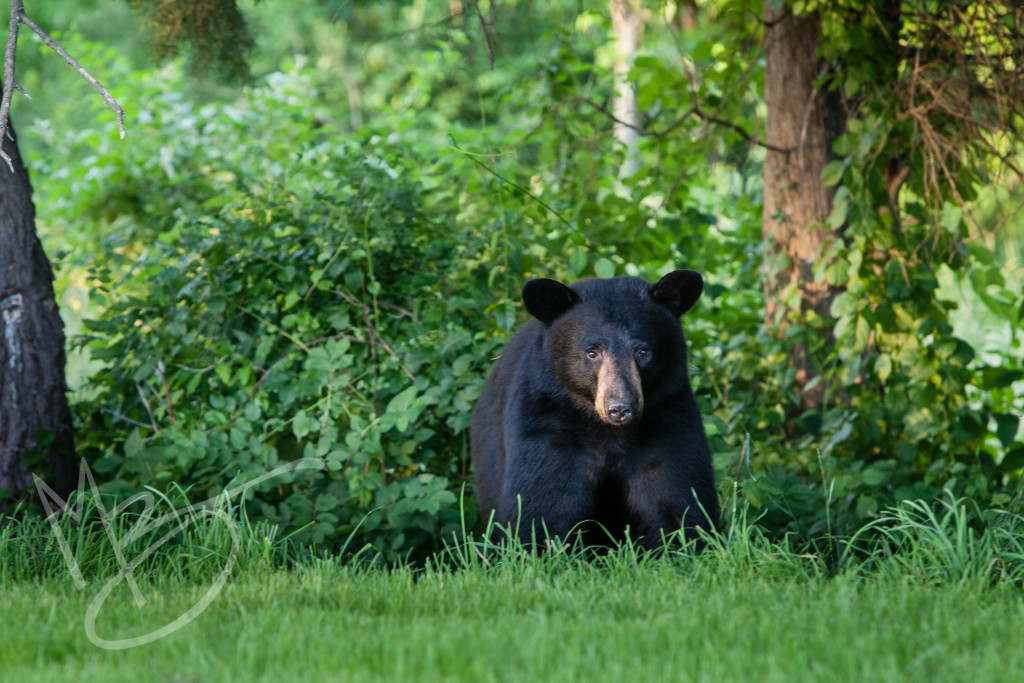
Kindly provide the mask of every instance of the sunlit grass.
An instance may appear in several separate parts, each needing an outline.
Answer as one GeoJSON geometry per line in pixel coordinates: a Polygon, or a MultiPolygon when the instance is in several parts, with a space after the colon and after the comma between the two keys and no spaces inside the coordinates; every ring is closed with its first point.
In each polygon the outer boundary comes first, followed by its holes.
{"type": "MultiPolygon", "coordinates": [[[[758,680],[1015,680],[1024,666],[1024,649],[1017,646],[1024,617],[1020,516],[1004,515],[985,527],[972,526],[967,502],[950,499],[932,505],[911,502],[888,512],[855,538],[836,542],[844,554],[829,559],[771,542],[742,514],[698,556],[678,548],[656,554],[639,552],[629,543],[600,555],[579,547],[556,545],[539,554],[478,539],[453,545],[424,566],[383,569],[365,561],[316,558],[237,516],[241,531],[236,561],[224,589],[188,624],[148,644],[126,650],[103,650],[90,639],[85,626],[91,603],[119,568],[101,525],[60,522],[88,583],[78,591],[44,521],[0,525],[0,663],[3,680],[34,681],[415,680],[758,680]]],[[[146,604],[138,608],[126,581],[118,583],[95,617],[95,635],[108,642],[137,637],[174,622],[207,594],[232,552],[223,521],[201,515],[183,536],[133,573],[146,604]]],[[[130,561],[143,547],[127,544],[124,555],[130,561]]],[[[121,534],[132,519],[114,519],[121,534]]]]}
{"type": "MultiPolygon", "coordinates": [[[[872,580],[856,576],[808,578],[803,574],[715,572],[716,560],[708,556],[688,566],[664,559],[650,562],[511,562],[483,570],[425,571],[346,568],[330,562],[303,565],[290,570],[240,571],[199,618],[173,634],[132,650],[111,651],[98,648],[88,640],[82,621],[97,586],[76,592],[67,580],[51,579],[0,586],[5,614],[21,615],[0,624],[0,663],[6,680],[199,680],[474,680],[1014,680],[1024,664],[1024,651],[1016,645],[1024,618],[1024,601],[1011,587],[938,586],[895,578],[872,580]]],[[[123,585],[97,618],[97,631],[106,639],[131,638],[171,622],[202,597],[207,584],[152,577],[139,582],[148,604],[138,609],[123,585]]]]}

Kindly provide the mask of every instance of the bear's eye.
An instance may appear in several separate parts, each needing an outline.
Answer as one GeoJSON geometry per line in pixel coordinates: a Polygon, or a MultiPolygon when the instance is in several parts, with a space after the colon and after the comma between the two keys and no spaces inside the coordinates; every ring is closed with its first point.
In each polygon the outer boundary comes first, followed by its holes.
{"type": "Polygon", "coordinates": [[[586,357],[592,360],[596,360],[600,355],[600,349],[595,347],[585,350],[586,357]]]}
{"type": "Polygon", "coordinates": [[[642,360],[647,359],[650,355],[650,349],[645,346],[639,346],[635,348],[635,355],[637,359],[642,360]]]}

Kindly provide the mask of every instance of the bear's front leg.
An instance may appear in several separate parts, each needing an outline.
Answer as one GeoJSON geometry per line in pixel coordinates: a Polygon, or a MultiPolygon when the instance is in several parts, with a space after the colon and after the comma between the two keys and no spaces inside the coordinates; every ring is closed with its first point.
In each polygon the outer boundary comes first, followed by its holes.
{"type": "Polygon", "coordinates": [[[558,447],[540,438],[520,442],[516,457],[508,457],[505,482],[496,519],[513,530],[520,542],[527,546],[555,537],[567,542],[574,531],[580,531],[580,522],[594,517],[594,477],[583,454],[572,454],[562,444],[558,447]]]}
{"type": "Polygon", "coordinates": [[[663,546],[665,536],[682,528],[686,542],[697,539],[697,550],[704,546],[697,528],[713,532],[719,512],[717,498],[711,481],[704,481],[688,472],[677,463],[666,463],[653,467],[645,468],[631,479],[627,488],[627,504],[631,518],[631,536],[639,539],[644,548],[655,549],[663,546]]]}

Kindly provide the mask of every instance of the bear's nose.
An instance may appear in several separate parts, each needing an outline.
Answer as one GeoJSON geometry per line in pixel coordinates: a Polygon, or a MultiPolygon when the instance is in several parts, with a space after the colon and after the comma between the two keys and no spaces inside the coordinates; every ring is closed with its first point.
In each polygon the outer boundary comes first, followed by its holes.
{"type": "Polygon", "coordinates": [[[628,405],[622,404],[620,405],[614,405],[608,408],[608,415],[611,421],[617,424],[623,425],[628,423],[634,418],[634,410],[628,405]]]}

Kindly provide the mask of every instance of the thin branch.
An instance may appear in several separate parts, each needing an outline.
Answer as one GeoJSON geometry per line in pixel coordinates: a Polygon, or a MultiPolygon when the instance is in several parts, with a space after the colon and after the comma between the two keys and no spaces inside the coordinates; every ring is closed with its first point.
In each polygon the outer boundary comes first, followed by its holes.
{"type": "Polygon", "coordinates": [[[350,4],[351,0],[346,0],[336,11],[331,18],[331,22],[335,22],[338,18],[343,10],[350,4]]]}
{"type": "Polygon", "coordinates": [[[100,411],[111,415],[119,419],[134,425],[148,430],[153,429],[153,425],[143,423],[128,417],[116,411],[100,406],[100,411]]]}
{"type": "Polygon", "coordinates": [[[168,411],[168,418],[170,423],[174,424],[176,420],[173,409],[173,404],[166,374],[166,367],[163,361],[157,361],[156,370],[161,379],[163,389],[165,394],[163,398],[168,411]]]}
{"type": "MultiPolygon", "coordinates": [[[[3,92],[0,102],[0,144],[8,135],[8,121],[12,96],[15,89],[28,97],[27,93],[17,84],[15,73],[15,59],[18,35],[20,25],[24,24],[41,38],[43,43],[52,49],[79,72],[81,76],[101,94],[107,105],[111,107],[117,116],[120,138],[124,139],[126,135],[123,109],[110,94],[85,68],[33,21],[25,13],[23,0],[11,0],[11,7],[8,34],[4,55],[3,92]]],[[[13,162],[7,153],[0,149],[0,159],[7,163],[10,170],[14,171],[13,162]]]]}
{"type": "Polygon", "coordinates": [[[708,123],[712,123],[730,129],[737,133],[745,140],[750,143],[778,153],[787,154],[793,150],[776,146],[758,139],[737,124],[705,113],[697,106],[692,107],[661,131],[650,130],[621,120],[603,106],[584,96],[579,96],[569,99],[587,104],[604,115],[615,123],[632,129],[642,136],[651,137],[658,139],[664,138],[676,130],[689,118],[694,116],[708,123]]]}
{"type": "Polygon", "coordinates": [[[146,409],[151,421],[152,427],[155,433],[160,431],[153,412],[146,397],[146,395],[140,383],[136,383],[136,387],[146,409]]]}
{"type": "MultiPolygon", "coordinates": [[[[52,49],[65,60],[67,64],[73,66],[86,81],[101,94],[105,102],[116,114],[119,128],[120,138],[124,139],[126,135],[124,120],[124,110],[101,84],[76,60],[62,47],[54,41],[22,11],[19,16],[20,21],[27,26],[41,38],[42,42],[52,49]]],[[[21,0],[14,0],[20,4],[21,0]]]]}
{"type": "Polygon", "coordinates": [[[783,154],[788,154],[794,149],[780,147],[761,140],[753,136],[740,126],[730,121],[725,120],[718,117],[708,115],[702,112],[699,108],[695,107],[692,111],[692,115],[694,115],[706,122],[715,124],[732,130],[738,134],[745,140],[750,143],[768,150],[783,154]]]}
{"type": "Polygon", "coordinates": [[[482,162],[476,157],[484,155],[475,154],[462,149],[456,145],[453,138],[449,135],[448,142],[450,148],[455,150],[490,174],[535,202],[557,218],[569,228],[575,231],[576,227],[554,208],[535,195],[527,188],[507,178],[482,162]]]}
{"type": "Polygon", "coordinates": [[[416,27],[384,34],[378,38],[367,43],[367,47],[399,38],[403,38],[427,29],[444,27],[454,22],[455,20],[464,18],[464,11],[460,11],[452,14],[443,19],[432,22],[425,22],[416,27]]]}
{"type": "MultiPolygon", "coordinates": [[[[489,56],[489,62],[490,70],[494,71],[494,65],[495,57],[493,48],[488,30],[489,26],[482,13],[479,0],[472,0],[480,25],[489,56]]],[[[492,7],[492,16],[493,14],[493,5],[492,7]]]]}
{"type": "MultiPolygon", "coordinates": [[[[411,380],[415,381],[415,377],[402,361],[400,355],[383,339],[370,319],[370,306],[360,301],[355,297],[341,290],[332,290],[349,303],[363,311],[364,321],[368,328],[369,338],[365,343],[370,344],[371,352],[375,357],[375,345],[380,344],[399,364],[401,368],[411,380]]],[[[326,337],[314,341],[309,344],[326,342],[333,337],[326,337]]],[[[343,335],[357,342],[363,341],[347,335],[343,335]]]]}

